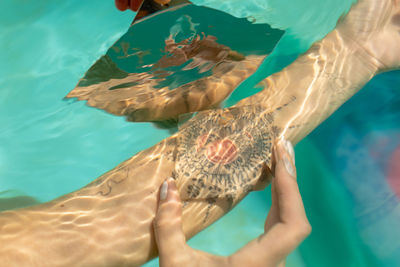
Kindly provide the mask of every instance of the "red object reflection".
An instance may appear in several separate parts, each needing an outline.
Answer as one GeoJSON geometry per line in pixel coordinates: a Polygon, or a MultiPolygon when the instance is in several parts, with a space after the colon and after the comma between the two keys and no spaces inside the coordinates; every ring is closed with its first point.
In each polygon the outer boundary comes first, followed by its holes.
{"type": "Polygon", "coordinates": [[[134,11],[137,11],[140,7],[142,3],[145,0],[115,0],[115,4],[118,9],[122,11],[125,11],[126,9],[130,9],[134,11]]]}

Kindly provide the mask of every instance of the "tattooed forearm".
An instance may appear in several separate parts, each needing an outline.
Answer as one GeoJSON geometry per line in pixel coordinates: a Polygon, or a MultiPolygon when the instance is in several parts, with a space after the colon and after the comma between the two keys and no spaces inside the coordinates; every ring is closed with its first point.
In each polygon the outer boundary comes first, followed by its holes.
{"type": "Polygon", "coordinates": [[[104,197],[109,196],[112,192],[114,186],[122,183],[128,179],[130,174],[130,170],[131,166],[123,165],[122,166],[118,166],[112,170],[105,174],[101,176],[92,182],[87,185],[84,189],[76,193],[78,195],[84,195],[88,194],[87,190],[90,190],[90,195],[99,195],[104,197]]]}
{"type": "MultiPolygon", "coordinates": [[[[117,180],[115,180],[111,178],[107,180],[106,180],[103,185],[101,189],[96,193],[99,194],[102,196],[107,196],[111,193],[113,188],[112,186],[116,184],[118,184],[124,181],[126,179],[117,180]]],[[[126,173],[126,178],[129,176],[129,168],[126,173]]]]}
{"type": "Polygon", "coordinates": [[[260,176],[263,165],[270,163],[271,148],[273,141],[280,133],[282,129],[274,124],[275,113],[280,109],[273,112],[265,112],[265,107],[257,106],[244,106],[220,110],[214,110],[200,113],[195,118],[184,125],[180,132],[175,173],[178,185],[181,189],[181,196],[184,201],[204,200],[211,205],[215,203],[217,199],[223,199],[230,208],[239,200],[250,191],[252,191],[260,176]]]}

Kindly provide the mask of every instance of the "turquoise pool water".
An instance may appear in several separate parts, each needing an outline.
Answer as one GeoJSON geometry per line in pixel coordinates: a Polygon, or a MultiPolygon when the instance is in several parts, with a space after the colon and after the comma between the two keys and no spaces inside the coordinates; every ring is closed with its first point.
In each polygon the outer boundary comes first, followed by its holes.
{"type": "MultiPolygon", "coordinates": [[[[31,196],[42,203],[79,188],[137,152],[156,143],[169,135],[167,131],[157,129],[148,123],[128,123],[123,119],[86,106],[82,103],[62,100],[93,62],[126,31],[133,17],[133,13],[120,13],[113,7],[113,1],[16,1],[2,0],[0,7],[0,151],[0,197],[31,196]]],[[[395,186],[388,181],[390,162],[399,162],[394,155],[399,144],[400,88],[400,72],[393,72],[377,77],[348,103],[296,147],[300,186],[313,230],[312,234],[288,259],[288,266],[399,266],[400,232],[397,225],[400,215],[395,186]]],[[[200,4],[207,4],[249,19],[270,24],[288,30],[276,49],[257,74],[240,88],[231,98],[232,103],[247,95],[251,86],[258,80],[286,65],[311,44],[333,28],[338,17],[350,7],[351,0],[308,1],[278,0],[248,2],[246,10],[237,8],[243,1],[224,1],[196,0],[200,4]]],[[[231,253],[253,238],[262,233],[264,220],[269,206],[269,192],[254,192],[229,214],[190,241],[193,247],[220,254],[231,253]]],[[[156,261],[146,266],[157,266],[156,261]]]]}

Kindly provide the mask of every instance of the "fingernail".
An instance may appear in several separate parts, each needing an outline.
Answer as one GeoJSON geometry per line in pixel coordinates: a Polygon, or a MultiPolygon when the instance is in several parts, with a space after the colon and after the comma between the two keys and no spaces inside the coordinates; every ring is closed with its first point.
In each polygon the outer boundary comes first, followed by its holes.
{"type": "Polygon", "coordinates": [[[162,184],[160,191],[160,200],[165,200],[167,198],[168,188],[168,183],[166,179],[162,184]]]}
{"type": "Polygon", "coordinates": [[[285,166],[286,170],[289,174],[290,175],[293,177],[295,177],[295,173],[294,168],[291,162],[287,156],[288,155],[283,155],[283,158],[282,159],[285,166]]]}
{"type": "Polygon", "coordinates": [[[284,146],[286,151],[290,156],[292,160],[293,164],[295,164],[295,156],[294,149],[292,143],[288,140],[284,140],[284,146]]]}

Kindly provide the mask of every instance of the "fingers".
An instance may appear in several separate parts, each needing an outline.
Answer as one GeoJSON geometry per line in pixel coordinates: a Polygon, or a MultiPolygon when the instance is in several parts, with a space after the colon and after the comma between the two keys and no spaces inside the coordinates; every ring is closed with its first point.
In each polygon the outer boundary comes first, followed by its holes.
{"type": "Polygon", "coordinates": [[[217,256],[193,249],[187,245],[184,233],[182,229],[182,206],[174,179],[168,178],[162,185],[160,189],[160,200],[156,216],[154,220],[154,229],[159,255],[159,262],[161,267],[201,266],[219,266],[217,267],[226,266],[227,258],[225,257],[217,256]]]}
{"type": "Polygon", "coordinates": [[[302,204],[296,181],[296,173],[294,165],[295,158],[294,157],[294,151],[293,147],[289,141],[281,140],[273,146],[272,156],[272,167],[276,177],[272,180],[271,187],[271,192],[272,204],[266,220],[264,228],[266,233],[276,222],[282,222],[282,220],[291,221],[291,219],[286,217],[294,213],[290,211],[305,210],[302,206],[298,208],[298,203],[302,204]],[[300,197],[300,201],[292,198],[296,198],[300,197]],[[286,214],[289,208],[289,215],[286,214]]]}
{"type": "Polygon", "coordinates": [[[278,204],[279,223],[269,232],[266,234],[272,237],[281,236],[280,248],[277,247],[282,253],[287,255],[292,250],[296,248],[311,232],[311,227],[306,216],[301,196],[299,190],[296,178],[296,171],[294,163],[294,151],[290,142],[283,139],[280,139],[276,145],[273,152],[276,162],[274,184],[275,182],[275,200],[278,204]]]}
{"type": "Polygon", "coordinates": [[[182,206],[174,180],[172,178],[168,178],[162,185],[160,189],[160,199],[157,213],[154,222],[154,230],[160,258],[160,266],[173,266],[172,260],[175,262],[181,258],[185,253],[182,252],[186,249],[186,242],[182,227],[182,206]]]}
{"type": "Polygon", "coordinates": [[[273,155],[276,162],[274,184],[275,182],[275,199],[278,203],[279,214],[281,223],[296,224],[307,222],[308,223],[305,212],[301,196],[299,190],[296,178],[296,171],[294,163],[294,152],[293,147],[290,142],[282,139],[278,141],[278,142],[274,148],[273,155]]]}
{"type": "Polygon", "coordinates": [[[291,143],[281,139],[275,146],[273,150],[275,176],[272,182],[272,206],[265,225],[266,233],[250,243],[229,258],[233,262],[237,262],[247,266],[250,260],[254,266],[276,266],[282,263],[287,255],[299,245],[312,230],[306,216],[296,179],[296,172],[294,164],[294,151],[291,143]]]}
{"type": "MultiPolygon", "coordinates": [[[[272,179],[271,184],[271,205],[264,227],[264,232],[266,232],[271,229],[273,225],[280,221],[279,214],[278,200],[276,194],[276,185],[275,180],[277,179],[272,179]]],[[[272,176],[274,176],[276,167],[276,162],[275,158],[274,153],[275,148],[273,147],[272,151],[271,160],[272,172],[272,176]]]]}
{"type": "Polygon", "coordinates": [[[296,179],[296,174],[294,154],[294,150],[292,144],[288,141],[281,139],[276,144],[273,151],[273,156],[276,162],[275,169],[275,177],[273,181],[274,185],[273,189],[274,191],[273,201],[277,204],[276,212],[279,217],[278,223],[262,238],[266,239],[279,237],[281,241],[277,247],[283,256],[287,255],[292,250],[298,246],[310,232],[311,228],[306,215],[296,179]]]}
{"type": "Polygon", "coordinates": [[[278,201],[276,195],[276,193],[275,184],[274,179],[271,184],[271,198],[272,200],[270,209],[268,212],[267,218],[266,218],[264,226],[264,231],[265,233],[269,231],[276,223],[280,222],[279,208],[278,201]]]}

